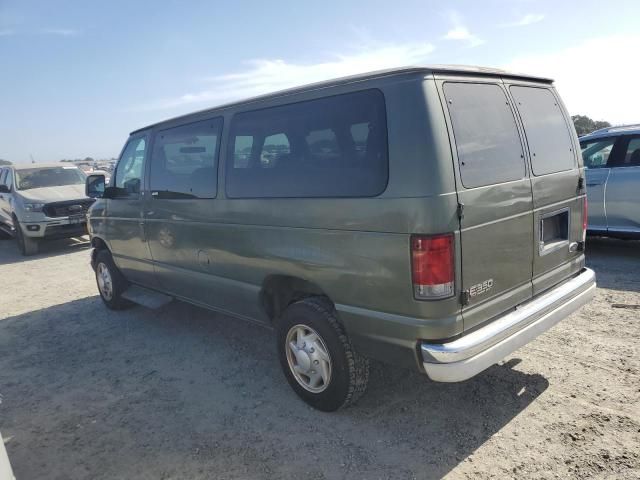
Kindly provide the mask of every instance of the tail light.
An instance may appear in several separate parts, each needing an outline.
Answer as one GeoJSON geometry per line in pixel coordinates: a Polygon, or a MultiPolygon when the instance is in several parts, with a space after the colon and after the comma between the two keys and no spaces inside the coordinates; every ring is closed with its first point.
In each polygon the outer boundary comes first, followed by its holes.
{"type": "Polygon", "coordinates": [[[445,235],[428,236],[416,235],[411,237],[412,280],[415,298],[421,300],[440,299],[452,296],[454,292],[454,234],[443,234],[445,235]]]}
{"type": "Polygon", "coordinates": [[[586,235],[588,223],[588,204],[587,197],[586,194],[583,200],[583,215],[582,230],[583,228],[582,234],[583,232],[582,239],[584,243],[586,240],[586,235]]]}

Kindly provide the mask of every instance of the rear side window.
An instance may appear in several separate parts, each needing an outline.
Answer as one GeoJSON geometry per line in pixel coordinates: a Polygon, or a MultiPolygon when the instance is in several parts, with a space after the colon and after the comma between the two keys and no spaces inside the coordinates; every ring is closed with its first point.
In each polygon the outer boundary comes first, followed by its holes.
{"type": "Polygon", "coordinates": [[[152,155],[150,177],[150,188],[157,198],[179,199],[186,198],[212,198],[216,197],[218,143],[223,120],[218,118],[181,126],[160,131],[155,138],[152,155]]]}
{"type": "Polygon", "coordinates": [[[228,198],[369,197],[379,195],[386,187],[388,175],[387,133],[384,97],[378,89],[358,92],[238,114],[233,118],[226,172],[226,190],[228,198]]]}
{"type": "Polygon", "coordinates": [[[517,108],[522,119],[531,157],[532,169],[535,176],[569,170],[576,166],[571,138],[568,127],[557,100],[550,90],[543,88],[512,86],[510,90],[517,104],[517,108]]]}
{"type": "Polygon", "coordinates": [[[626,139],[627,141],[626,150],[619,166],[624,167],[636,166],[640,166],[640,137],[630,137],[626,139]]]}
{"type": "Polygon", "coordinates": [[[461,179],[464,186],[470,188],[494,184],[521,179],[525,176],[525,169],[522,146],[512,111],[504,91],[496,84],[455,83],[448,82],[443,86],[451,118],[458,157],[461,179]]]}

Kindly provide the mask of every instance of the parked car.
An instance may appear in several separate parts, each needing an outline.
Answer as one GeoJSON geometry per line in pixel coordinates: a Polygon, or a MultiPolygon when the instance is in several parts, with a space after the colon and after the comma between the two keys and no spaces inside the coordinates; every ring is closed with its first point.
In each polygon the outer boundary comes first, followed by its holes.
{"type": "Polygon", "coordinates": [[[23,255],[31,255],[37,253],[40,241],[57,238],[75,237],[87,234],[86,221],[86,213],[94,200],[85,196],[84,191],[86,176],[81,170],[74,166],[55,164],[25,164],[0,167],[0,229],[6,234],[16,238],[20,250],[23,255]]]}
{"type": "Polygon", "coordinates": [[[588,230],[590,234],[627,238],[640,238],[640,208],[638,202],[638,193],[640,189],[640,124],[605,128],[579,138],[586,172],[587,189],[589,205],[588,230]]]}
{"type": "Polygon", "coordinates": [[[354,402],[366,389],[369,357],[413,368],[440,382],[465,381],[497,362],[589,301],[595,290],[594,273],[586,268],[583,251],[586,219],[583,171],[576,134],[551,80],[483,68],[427,67],[395,69],[330,81],[234,103],[161,122],[132,132],[124,148],[109,186],[100,175],[87,178],[87,195],[100,198],[89,210],[92,256],[100,296],[109,309],[125,308],[132,299],[148,304],[150,298],[175,298],[274,328],[279,359],[286,379],[300,397],[314,407],[329,412],[354,402]]]}

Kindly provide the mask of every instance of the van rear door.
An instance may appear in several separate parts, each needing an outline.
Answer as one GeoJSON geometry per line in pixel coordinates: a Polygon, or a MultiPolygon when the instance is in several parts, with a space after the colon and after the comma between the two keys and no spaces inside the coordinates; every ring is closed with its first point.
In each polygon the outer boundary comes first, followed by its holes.
{"type": "Polygon", "coordinates": [[[535,295],[549,288],[578,271],[584,266],[583,248],[583,218],[585,187],[580,166],[578,141],[570,119],[552,85],[526,82],[515,82],[505,83],[513,99],[524,129],[530,162],[534,212],[533,291],[535,295]]]}
{"type": "Polygon", "coordinates": [[[445,111],[450,133],[459,204],[462,277],[462,312],[465,330],[485,322],[532,297],[532,273],[534,242],[532,189],[527,166],[522,133],[508,91],[499,77],[449,78],[438,79],[440,92],[446,106],[445,111]]]}

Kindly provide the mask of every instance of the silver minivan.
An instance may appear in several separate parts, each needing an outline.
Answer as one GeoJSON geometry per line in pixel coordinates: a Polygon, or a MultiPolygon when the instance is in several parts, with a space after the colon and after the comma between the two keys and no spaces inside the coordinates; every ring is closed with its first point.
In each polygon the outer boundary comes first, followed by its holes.
{"type": "Polygon", "coordinates": [[[634,125],[606,128],[579,138],[586,172],[587,190],[589,206],[588,217],[588,232],[594,234],[633,238],[640,238],[640,208],[638,204],[638,192],[640,188],[640,124],[634,125]]]}

